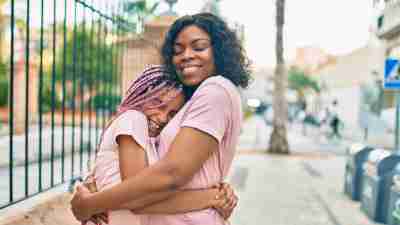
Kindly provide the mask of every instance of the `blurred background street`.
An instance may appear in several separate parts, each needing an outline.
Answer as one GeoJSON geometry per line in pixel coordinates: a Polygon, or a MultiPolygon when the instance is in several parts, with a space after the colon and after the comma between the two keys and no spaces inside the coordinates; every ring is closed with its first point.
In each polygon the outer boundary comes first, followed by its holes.
{"type": "Polygon", "coordinates": [[[41,0],[0,0],[0,225],[19,224],[77,224],[68,209],[69,185],[81,177],[93,161],[93,153],[106,122],[114,113],[129,82],[148,64],[160,64],[159,48],[169,27],[179,16],[201,12],[210,12],[223,18],[237,35],[252,62],[252,82],[249,88],[240,90],[244,121],[235,158],[228,182],[232,183],[240,198],[239,204],[231,220],[232,225],[266,224],[279,225],[345,225],[400,224],[400,81],[400,2],[396,0],[347,0],[305,2],[294,0],[254,1],[247,2],[230,0],[95,0],[41,0]]]}

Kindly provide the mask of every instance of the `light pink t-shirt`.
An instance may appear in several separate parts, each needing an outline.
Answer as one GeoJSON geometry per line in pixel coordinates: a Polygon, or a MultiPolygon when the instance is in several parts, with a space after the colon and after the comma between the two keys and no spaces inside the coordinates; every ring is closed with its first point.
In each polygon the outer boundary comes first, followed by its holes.
{"type": "MultiPolygon", "coordinates": [[[[208,188],[215,184],[224,180],[228,173],[234,156],[242,122],[242,115],[240,95],[237,89],[232,82],[221,76],[217,76],[209,78],[201,84],[192,97],[172,120],[168,124],[163,130],[160,136],[158,152],[160,158],[164,157],[178,132],[181,127],[191,127],[202,131],[214,137],[219,142],[219,149],[217,153],[212,155],[203,165],[193,178],[183,189],[191,189],[208,188]]],[[[221,225],[226,223],[214,209],[207,209],[199,211],[176,215],[153,215],[149,216],[149,225],[182,225],[186,224],[193,225],[221,225]]]]}
{"type": "MultiPolygon", "coordinates": [[[[153,164],[157,159],[154,146],[152,143],[148,133],[148,123],[144,114],[134,110],[129,110],[118,116],[106,130],[101,142],[97,156],[94,171],[97,186],[99,190],[106,189],[121,182],[118,154],[118,145],[116,142],[117,135],[130,135],[146,152],[149,165],[153,164]]],[[[141,225],[143,221],[147,221],[147,216],[141,215],[134,215],[130,210],[116,210],[109,213],[110,225],[126,225],[128,220],[130,225],[141,225]]]]}

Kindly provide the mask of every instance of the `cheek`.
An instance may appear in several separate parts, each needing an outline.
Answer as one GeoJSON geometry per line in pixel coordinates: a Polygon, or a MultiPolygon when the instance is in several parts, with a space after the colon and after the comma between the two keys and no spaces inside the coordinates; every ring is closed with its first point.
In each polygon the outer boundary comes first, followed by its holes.
{"type": "Polygon", "coordinates": [[[154,118],[155,118],[157,114],[154,109],[147,109],[149,110],[144,110],[143,112],[147,119],[150,120],[154,120],[154,118]]]}
{"type": "Polygon", "coordinates": [[[183,108],[183,106],[185,102],[185,98],[183,94],[179,94],[181,95],[177,96],[175,101],[174,104],[173,110],[177,112],[178,111],[179,111],[182,106],[183,108]]]}
{"type": "Polygon", "coordinates": [[[208,73],[214,74],[216,71],[215,63],[214,56],[213,58],[212,52],[208,52],[210,53],[205,57],[205,61],[207,61],[207,66],[206,68],[208,73]]]}

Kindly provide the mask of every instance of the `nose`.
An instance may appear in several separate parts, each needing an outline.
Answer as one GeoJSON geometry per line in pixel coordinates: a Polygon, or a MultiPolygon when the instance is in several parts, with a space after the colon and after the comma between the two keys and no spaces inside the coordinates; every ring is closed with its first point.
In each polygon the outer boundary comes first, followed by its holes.
{"type": "Polygon", "coordinates": [[[183,53],[183,59],[185,60],[189,60],[193,58],[193,52],[191,48],[186,48],[183,53]]]}
{"type": "Polygon", "coordinates": [[[168,113],[166,112],[160,112],[159,116],[158,117],[160,125],[166,125],[164,124],[168,123],[168,113]]]}

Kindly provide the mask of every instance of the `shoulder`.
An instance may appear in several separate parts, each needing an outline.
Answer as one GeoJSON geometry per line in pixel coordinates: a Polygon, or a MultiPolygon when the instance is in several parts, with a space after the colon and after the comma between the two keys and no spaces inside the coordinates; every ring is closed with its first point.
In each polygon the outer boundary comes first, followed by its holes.
{"type": "Polygon", "coordinates": [[[238,89],[231,81],[226,78],[222,76],[219,75],[217,76],[210,77],[203,82],[200,86],[199,89],[206,86],[219,86],[222,88],[227,90],[228,91],[238,91],[238,89]]]}
{"type": "Polygon", "coordinates": [[[222,76],[214,76],[207,79],[200,85],[196,91],[193,96],[195,98],[201,96],[207,96],[210,98],[220,97],[221,98],[230,98],[228,99],[237,98],[239,95],[240,97],[238,89],[231,81],[227,79],[222,76]]]}
{"type": "Polygon", "coordinates": [[[117,126],[120,126],[121,123],[126,125],[133,124],[140,125],[138,126],[147,124],[147,119],[145,115],[141,112],[136,110],[128,110],[118,115],[113,124],[117,124],[117,126]]]}
{"type": "Polygon", "coordinates": [[[118,117],[121,118],[125,118],[130,120],[145,119],[146,117],[142,112],[135,110],[128,110],[124,112],[118,117]]]}

